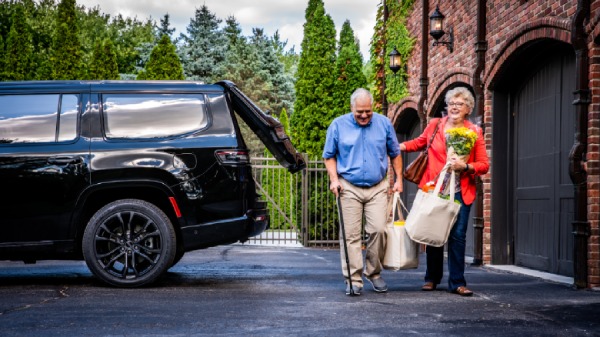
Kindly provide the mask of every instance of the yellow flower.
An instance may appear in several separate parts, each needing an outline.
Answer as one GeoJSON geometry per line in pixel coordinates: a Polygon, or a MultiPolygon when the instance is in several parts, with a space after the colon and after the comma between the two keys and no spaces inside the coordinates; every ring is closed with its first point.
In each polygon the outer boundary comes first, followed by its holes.
{"type": "Polygon", "coordinates": [[[464,127],[459,127],[446,130],[446,141],[447,147],[453,147],[454,151],[459,155],[469,155],[474,145],[477,138],[477,133],[468,128],[464,127]]]}

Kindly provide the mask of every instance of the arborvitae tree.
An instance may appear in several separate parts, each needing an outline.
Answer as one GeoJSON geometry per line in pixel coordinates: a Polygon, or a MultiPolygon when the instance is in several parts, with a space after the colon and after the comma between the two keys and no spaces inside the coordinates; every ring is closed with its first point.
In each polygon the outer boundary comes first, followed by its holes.
{"type": "Polygon", "coordinates": [[[2,35],[0,35],[0,81],[2,81],[6,80],[6,75],[5,73],[6,69],[5,64],[5,60],[4,43],[2,35]]]}
{"type": "Polygon", "coordinates": [[[34,79],[39,80],[48,80],[52,79],[52,56],[53,32],[55,32],[57,4],[56,0],[39,0],[32,4],[26,6],[30,15],[29,23],[33,31],[32,38],[33,50],[32,59],[34,79]]]}
{"type": "Polygon", "coordinates": [[[75,8],[75,0],[61,0],[58,7],[56,22],[56,29],[53,40],[52,49],[52,64],[53,68],[52,75],[53,79],[72,80],[84,78],[82,62],[83,53],[79,38],[79,23],[77,19],[75,8]]]}
{"type": "Polygon", "coordinates": [[[366,79],[362,71],[363,65],[363,61],[358,42],[355,37],[349,21],[344,22],[341,30],[336,67],[336,77],[334,89],[334,103],[335,109],[334,118],[350,111],[350,97],[353,91],[358,88],[362,88],[366,87],[367,83],[366,79]]]}
{"type": "Polygon", "coordinates": [[[28,80],[32,79],[32,54],[33,48],[30,28],[27,23],[27,19],[23,6],[17,5],[13,14],[11,27],[6,44],[5,62],[6,76],[7,80],[28,80]]]}
{"type": "Polygon", "coordinates": [[[299,151],[308,153],[312,155],[321,155],[326,135],[326,130],[333,116],[333,94],[335,67],[336,34],[334,24],[330,16],[325,13],[323,0],[310,0],[306,13],[307,20],[304,26],[304,34],[295,87],[296,91],[296,100],[294,106],[294,112],[291,117],[292,133],[299,151]]]}
{"type": "Polygon", "coordinates": [[[183,70],[174,45],[172,43],[168,35],[163,35],[157,46],[153,49],[146,67],[145,75],[142,75],[140,79],[159,80],[184,80],[183,70]]]}
{"type": "Polygon", "coordinates": [[[219,28],[221,21],[204,5],[199,9],[197,9],[187,28],[187,35],[180,35],[183,43],[180,53],[182,57],[184,68],[184,72],[187,79],[203,81],[209,83],[219,80],[223,77],[220,71],[226,55],[227,43],[225,35],[219,28]]]}
{"type": "Polygon", "coordinates": [[[97,40],[90,65],[89,74],[90,79],[105,80],[116,80],[120,78],[118,70],[117,58],[111,39],[106,39],[103,41],[97,40]]]}

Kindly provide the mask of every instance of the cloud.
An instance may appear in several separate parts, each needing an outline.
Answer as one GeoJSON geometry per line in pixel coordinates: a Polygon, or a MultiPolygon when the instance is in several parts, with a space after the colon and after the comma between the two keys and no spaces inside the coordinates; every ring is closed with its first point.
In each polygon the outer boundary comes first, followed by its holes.
{"type": "MultiPolygon", "coordinates": [[[[115,0],[77,0],[77,4],[90,8],[98,6],[102,12],[114,16],[118,14],[144,21],[150,18],[158,23],[165,14],[169,14],[172,27],[176,28],[176,34],[185,33],[190,21],[194,16],[197,9],[204,5],[222,21],[233,14],[241,26],[244,35],[251,35],[253,28],[264,28],[266,35],[272,35],[278,30],[283,41],[288,40],[288,47],[295,46],[298,53],[302,41],[305,10],[309,0],[206,0],[201,1],[183,0],[155,0],[137,1],[115,0]]],[[[377,8],[381,0],[324,0],[326,12],[333,18],[338,35],[344,22],[349,19],[356,36],[360,41],[361,51],[366,61],[369,55],[369,45],[373,32],[377,8]]]]}

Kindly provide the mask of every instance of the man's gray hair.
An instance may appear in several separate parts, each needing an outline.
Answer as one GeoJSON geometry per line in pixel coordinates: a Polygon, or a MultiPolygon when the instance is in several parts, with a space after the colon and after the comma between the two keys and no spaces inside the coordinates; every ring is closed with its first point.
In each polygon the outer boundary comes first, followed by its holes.
{"type": "Polygon", "coordinates": [[[350,99],[351,107],[352,109],[355,105],[356,101],[359,97],[368,97],[371,101],[372,104],[373,102],[373,97],[370,91],[366,89],[362,88],[357,88],[352,94],[350,99]]]}

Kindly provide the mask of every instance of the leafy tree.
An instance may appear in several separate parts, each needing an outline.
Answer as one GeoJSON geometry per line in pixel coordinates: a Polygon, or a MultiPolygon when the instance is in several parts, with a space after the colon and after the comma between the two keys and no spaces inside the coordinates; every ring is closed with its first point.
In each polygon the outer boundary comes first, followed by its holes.
{"type": "Polygon", "coordinates": [[[363,65],[363,61],[358,42],[355,37],[349,21],[347,19],[343,25],[340,34],[340,38],[336,68],[336,72],[337,78],[335,79],[334,92],[334,118],[350,111],[350,97],[353,91],[358,88],[366,87],[367,83],[366,79],[362,71],[363,65]]]}
{"type": "Polygon", "coordinates": [[[218,19],[204,4],[200,9],[196,9],[195,17],[191,19],[190,23],[187,28],[187,35],[182,34],[181,37],[183,44],[181,51],[185,75],[187,79],[197,80],[209,83],[213,82],[222,78],[223,63],[225,59],[227,44],[226,35],[218,28],[222,20],[218,19]]]}
{"type": "Polygon", "coordinates": [[[150,58],[146,66],[146,71],[138,77],[138,79],[161,80],[182,80],[184,79],[182,66],[177,54],[175,46],[172,43],[168,35],[164,34],[157,45],[153,50],[150,56],[150,58]]]}
{"type": "Polygon", "coordinates": [[[117,58],[112,41],[108,38],[103,41],[97,40],[96,43],[90,64],[89,75],[90,79],[105,80],[116,80],[120,78],[118,70],[117,58]]]}
{"type": "Polygon", "coordinates": [[[5,59],[4,66],[6,70],[5,78],[9,80],[26,80],[31,79],[32,62],[32,40],[30,28],[27,23],[24,6],[16,6],[12,18],[12,25],[6,43],[5,59]]]}
{"type": "Polygon", "coordinates": [[[326,129],[333,117],[333,94],[335,67],[336,33],[333,21],[329,15],[325,14],[323,0],[310,0],[306,13],[307,20],[304,26],[304,34],[297,74],[296,88],[296,100],[294,106],[294,112],[291,117],[292,132],[299,151],[308,153],[312,155],[319,155],[322,151],[326,134],[326,129]]]}
{"type": "Polygon", "coordinates": [[[75,0],[61,0],[58,7],[56,22],[56,29],[53,40],[52,49],[52,78],[57,79],[70,80],[81,79],[85,76],[82,62],[83,54],[79,38],[79,23],[77,19],[75,8],[75,0]]]}

